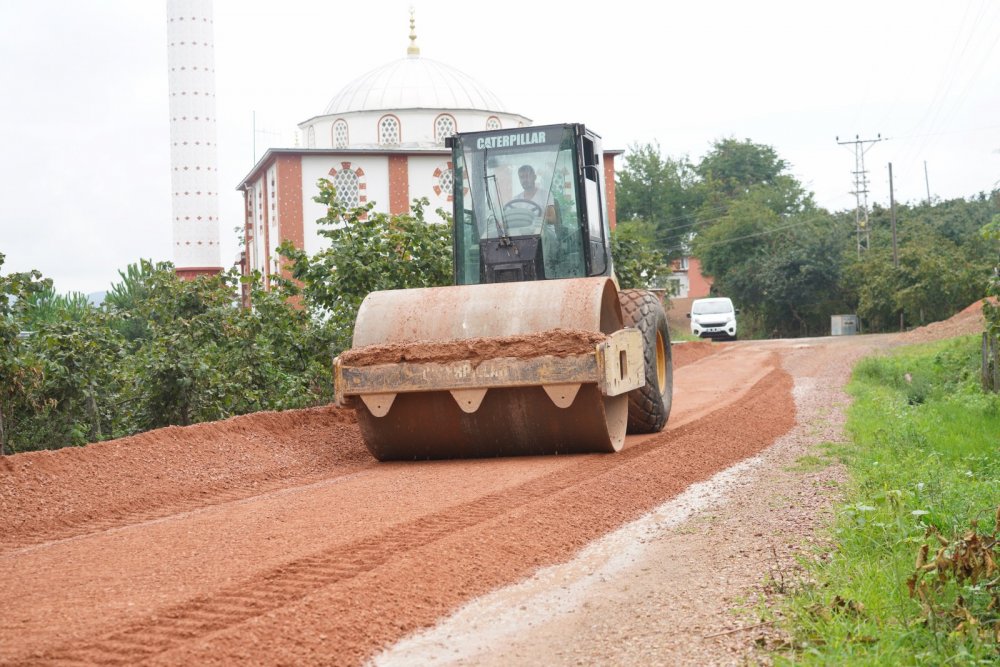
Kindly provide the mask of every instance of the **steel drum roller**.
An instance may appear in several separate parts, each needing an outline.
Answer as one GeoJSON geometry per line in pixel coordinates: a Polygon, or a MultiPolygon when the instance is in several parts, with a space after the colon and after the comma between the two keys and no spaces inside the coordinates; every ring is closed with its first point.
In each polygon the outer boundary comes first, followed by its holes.
{"type": "Polygon", "coordinates": [[[379,460],[471,457],[619,451],[624,440],[628,409],[627,391],[637,387],[643,371],[641,340],[634,329],[622,330],[622,314],[616,287],[609,278],[574,279],[490,284],[373,292],[362,303],[355,324],[353,347],[515,336],[565,329],[599,332],[611,336],[593,352],[565,359],[542,357],[532,359],[498,358],[473,366],[464,361],[422,365],[388,364],[365,369],[336,366],[338,403],[355,405],[360,428],[370,452],[379,460]]]}

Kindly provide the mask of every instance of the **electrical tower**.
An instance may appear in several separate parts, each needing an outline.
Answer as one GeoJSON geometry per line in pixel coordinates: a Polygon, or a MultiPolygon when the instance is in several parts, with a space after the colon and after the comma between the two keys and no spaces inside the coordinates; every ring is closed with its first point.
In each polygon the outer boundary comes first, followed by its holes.
{"type": "Polygon", "coordinates": [[[850,192],[856,196],[856,217],[857,249],[859,257],[863,249],[868,251],[870,240],[868,210],[868,180],[864,160],[865,153],[876,143],[883,140],[879,133],[876,139],[861,140],[857,134],[854,141],[839,141],[839,136],[835,138],[840,145],[854,144],[855,162],[855,168],[853,172],[855,179],[854,190],[850,192]]]}

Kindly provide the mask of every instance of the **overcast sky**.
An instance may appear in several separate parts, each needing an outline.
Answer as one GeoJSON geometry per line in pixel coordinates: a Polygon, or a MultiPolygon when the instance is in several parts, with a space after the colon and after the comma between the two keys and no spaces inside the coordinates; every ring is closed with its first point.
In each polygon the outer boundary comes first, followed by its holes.
{"type": "MultiPolygon", "coordinates": [[[[884,137],[866,152],[871,203],[889,204],[887,164],[893,162],[896,200],[913,203],[926,198],[925,161],[933,198],[969,197],[997,186],[1000,171],[1000,2],[992,0],[820,2],[666,1],[475,3],[464,0],[371,0],[367,2],[220,0],[214,1],[223,265],[232,265],[239,250],[234,229],[241,224],[241,196],[234,188],[268,146],[290,145],[297,123],[319,114],[340,89],[369,70],[406,55],[410,5],[414,5],[420,54],[462,70],[490,88],[510,110],[542,123],[583,122],[603,136],[609,149],[656,142],[665,156],[700,159],[717,139],[732,137],[773,146],[820,205],[832,210],[853,209],[854,150],[835,141],[884,137]]],[[[140,258],[172,260],[165,3],[159,0],[3,0],[0,4],[0,136],[0,251],[8,256],[0,273],[38,268],[61,292],[106,290],[124,267],[140,258]]]]}

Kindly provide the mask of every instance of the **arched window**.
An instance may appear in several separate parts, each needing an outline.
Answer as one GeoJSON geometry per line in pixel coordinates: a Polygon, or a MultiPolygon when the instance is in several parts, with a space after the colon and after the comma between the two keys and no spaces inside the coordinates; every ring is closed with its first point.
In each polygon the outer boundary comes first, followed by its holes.
{"type": "Polygon", "coordinates": [[[399,145],[401,136],[401,128],[399,119],[393,115],[386,115],[381,118],[378,125],[379,133],[379,144],[384,145],[399,145]]]}
{"type": "Polygon", "coordinates": [[[494,116],[490,116],[487,120],[485,130],[496,130],[501,129],[501,123],[498,117],[494,116]]]}
{"type": "Polygon", "coordinates": [[[453,170],[449,168],[441,174],[438,180],[441,190],[449,195],[449,199],[453,192],[454,174],[453,170]]]}
{"type": "Polygon", "coordinates": [[[335,148],[347,148],[349,143],[348,132],[348,126],[346,121],[342,119],[338,119],[333,123],[332,130],[332,146],[335,148]]]}
{"type": "Polygon", "coordinates": [[[360,189],[361,191],[359,174],[354,170],[350,168],[348,163],[339,170],[335,168],[331,170],[332,182],[336,192],[336,200],[344,206],[348,208],[355,208],[359,206],[361,202],[360,189]]]}
{"type": "Polygon", "coordinates": [[[316,143],[315,128],[314,126],[308,126],[306,134],[306,148],[315,148],[316,143]]]}
{"type": "Polygon", "coordinates": [[[434,126],[434,134],[436,143],[443,144],[446,138],[453,135],[456,131],[457,125],[455,118],[449,114],[441,114],[435,119],[434,126]]]}

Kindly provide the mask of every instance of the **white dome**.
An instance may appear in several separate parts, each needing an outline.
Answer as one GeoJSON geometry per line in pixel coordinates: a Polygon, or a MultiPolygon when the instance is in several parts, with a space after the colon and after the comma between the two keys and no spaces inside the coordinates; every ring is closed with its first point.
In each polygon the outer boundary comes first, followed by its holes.
{"type": "Polygon", "coordinates": [[[373,70],[350,83],[333,98],[323,114],[330,115],[361,111],[416,109],[470,109],[506,113],[505,108],[496,95],[469,76],[445,64],[415,55],[410,55],[373,70]]]}

